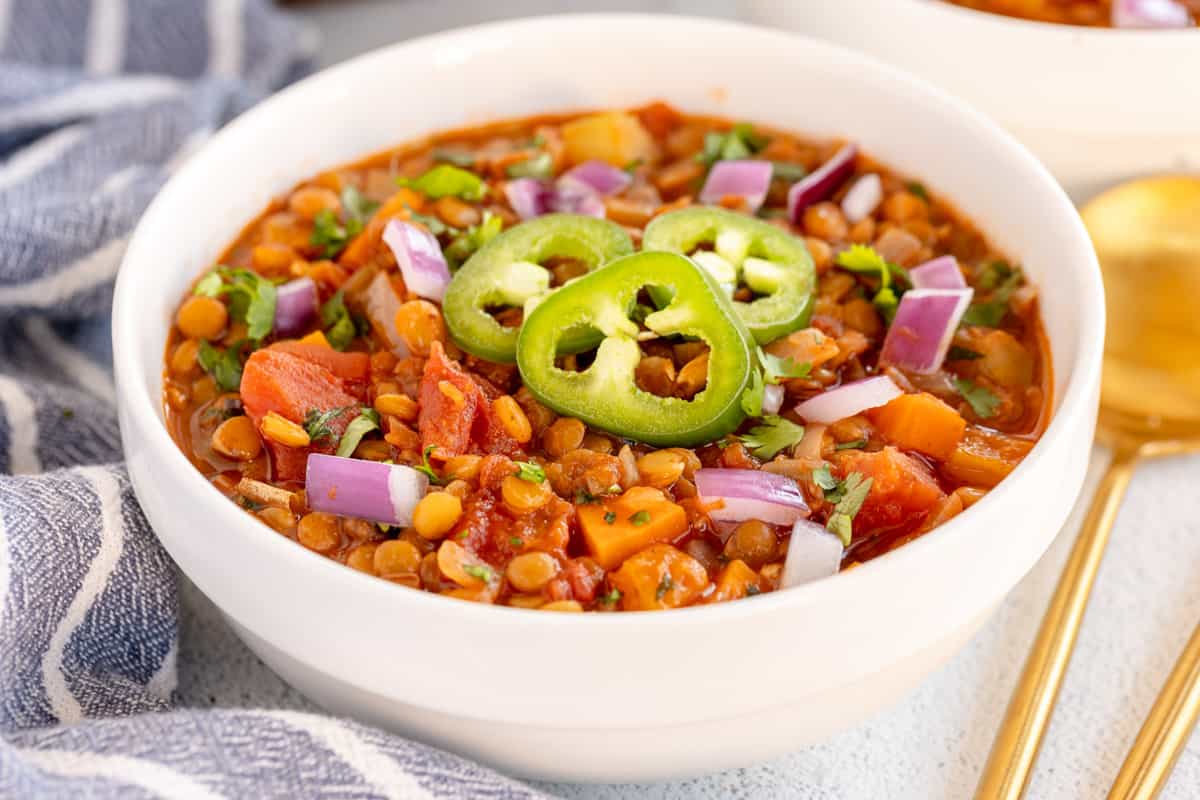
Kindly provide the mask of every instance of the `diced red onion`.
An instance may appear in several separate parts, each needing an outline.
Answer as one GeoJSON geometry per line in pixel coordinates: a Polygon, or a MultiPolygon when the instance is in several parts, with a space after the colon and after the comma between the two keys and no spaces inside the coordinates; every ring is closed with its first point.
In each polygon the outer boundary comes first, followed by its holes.
{"type": "Polygon", "coordinates": [[[565,174],[556,181],[550,201],[550,209],[557,212],[583,215],[604,218],[606,211],[603,200],[591,185],[565,174]]]}
{"type": "Polygon", "coordinates": [[[914,289],[947,289],[956,290],[968,288],[956,259],[953,255],[946,255],[931,260],[909,270],[909,274],[914,289]]]}
{"type": "Polygon", "coordinates": [[[830,424],[886,404],[903,392],[888,376],[881,375],[849,383],[824,392],[799,404],[795,409],[797,414],[807,422],[830,424]]]}
{"type": "Polygon", "coordinates": [[[719,161],[712,165],[698,199],[702,204],[719,205],[725,196],[741,197],[748,213],[755,213],[762,205],[769,189],[772,176],[773,166],[768,160],[737,160],[719,161]]]}
{"type": "Polygon", "coordinates": [[[858,149],[854,143],[847,143],[834,156],[819,168],[791,186],[788,195],[788,215],[792,222],[799,224],[804,210],[808,207],[829,197],[853,171],[858,149]]]}
{"type": "Polygon", "coordinates": [[[308,456],[305,487],[308,506],[313,510],[392,525],[407,526],[411,524],[415,506],[425,495],[428,485],[427,475],[407,466],[313,453],[308,456]]]}
{"type": "Polygon", "coordinates": [[[408,290],[423,298],[441,302],[450,279],[449,269],[438,240],[423,226],[393,218],[384,229],[383,239],[394,255],[408,290]]]}
{"type": "Polygon", "coordinates": [[[319,305],[317,287],[312,278],[306,276],[291,281],[277,287],[274,326],[274,331],[278,336],[287,337],[302,333],[312,325],[319,311],[319,305]]]}
{"type": "Polygon", "coordinates": [[[593,159],[582,163],[564,173],[563,177],[579,181],[589,186],[600,196],[608,196],[618,193],[628,187],[632,181],[632,176],[627,172],[600,160],[593,159]]]}
{"type": "Polygon", "coordinates": [[[776,384],[769,384],[764,387],[762,410],[764,416],[777,415],[781,409],[785,393],[783,386],[776,384]]]}
{"type": "Polygon", "coordinates": [[[817,523],[802,519],[794,522],[781,580],[781,588],[789,588],[836,574],[839,570],[844,551],[841,539],[817,523]]]}
{"type": "Polygon", "coordinates": [[[695,472],[695,487],[706,506],[720,500],[722,505],[709,511],[710,518],[715,521],[739,522],[752,519],[779,525],[789,525],[810,513],[803,495],[795,481],[785,476],[759,470],[745,469],[705,468],[695,472]]]}
{"type": "Polygon", "coordinates": [[[843,198],[841,206],[844,214],[850,223],[856,223],[870,216],[883,200],[883,186],[880,176],[875,173],[870,173],[858,179],[843,198]]]}
{"type": "Polygon", "coordinates": [[[880,356],[880,363],[886,363],[921,374],[931,374],[940,369],[960,321],[971,301],[973,290],[915,289],[904,294],[886,336],[880,356]]]}
{"type": "Polygon", "coordinates": [[[1190,26],[1192,22],[1189,10],[1185,5],[1175,0],[1114,0],[1112,7],[1111,20],[1114,27],[1123,28],[1144,28],[1151,29],[1174,28],[1185,28],[1190,26]]]}
{"type": "Polygon", "coordinates": [[[509,204],[522,220],[526,220],[534,218],[550,211],[550,204],[553,194],[552,190],[540,181],[532,178],[521,178],[507,182],[505,189],[505,194],[509,204]]]}
{"type": "Polygon", "coordinates": [[[400,358],[408,357],[409,353],[406,343],[396,327],[395,318],[401,302],[387,274],[380,271],[372,280],[365,293],[365,304],[367,317],[376,331],[390,346],[391,351],[400,358]]]}

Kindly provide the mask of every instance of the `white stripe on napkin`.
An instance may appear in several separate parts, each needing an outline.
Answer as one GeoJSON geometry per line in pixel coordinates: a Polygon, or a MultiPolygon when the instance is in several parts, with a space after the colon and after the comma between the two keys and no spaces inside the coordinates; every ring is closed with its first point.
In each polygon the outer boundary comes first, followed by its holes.
{"type": "Polygon", "coordinates": [[[160,665],[147,683],[146,688],[147,693],[166,702],[170,700],[172,695],[178,684],[178,673],[177,669],[178,653],[178,638],[173,638],[169,648],[160,665]]]}
{"type": "Polygon", "coordinates": [[[9,450],[8,457],[9,469],[12,474],[36,474],[42,471],[37,449],[39,435],[35,403],[19,382],[6,375],[0,375],[0,405],[3,409],[8,424],[9,434],[9,450]]]}
{"type": "Polygon", "coordinates": [[[185,89],[184,85],[175,79],[154,75],[143,75],[110,79],[77,85],[56,94],[4,110],[0,115],[0,131],[15,129],[21,127],[43,127],[114,110],[125,106],[146,104],[177,96],[185,89]]]}
{"type": "Polygon", "coordinates": [[[116,398],[114,384],[108,373],[89,358],[60,337],[46,319],[39,317],[28,317],[23,324],[24,330],[31,343],[41,353],[57,368],[60,374],[94,396],[98,397],[111,406],[116,407],[116,398]]]}
{"type": "Polygon", "coordinates": [[[85,55],[85,67],[90,73],[106,75],[113,74],[120,70],[124,62],[127,18],[126,0],[92,0],[85,55]]]}
{"type": "Polygon", "coordinates": [[[209,55],[208,72],[215,76],[229,78],[237,77],[241,73],[242,67],[243,35],[242,21],[243,17],[243,5],[241,0],[208,0],[207,8],[209,39],[209,55]]]}
{"type": "Polygon", "coordinates": [[[71,637],[106,586],[123,550],[124,540],[120,487],[112,473],[103,466],[80,467],[75,471],[91,483],[100,505],[101,526],[99,547],[83,578],[81,585],[55,630],[42,659],[43,681],[52,711],[60,722],[71,724],[83,719],[82,709],[67,685],[63,665],[64,652],[71,637]]]}
{"type": "MultiPolygon", "coordinates": [[[[19,150],[0,167],[0,191],[7,189],[31,177],[40,170],[49,165],[82,139],[87,134],[87,127],[81,124],[75,124],[58,130],[19,150]]],[[[7,0],[0,0],[1,5],[7,0]]],[[[4,38],[0,34],[0,42],[4,38]]]]}
{"type": "Polygon", "coordinates": [[[128,236],[116,238],[89,254],[55,272],[40,278],[17,285],[0,287],[0,305],[22,305],[43,308],[55,307],[74,296],[113,279],[117,272],[128,242],[128,236]]]}
{"type": "Polygon", "coordinates": [[[297,712],[283,711],[264,711],[251,713],[277,719],[305,732],[332,751],[351,767],[382,796],[394,800],[432,800],[433,796],[428,792],[392,758],[361,738],[342,723],[332,719],[297,712]]]}
{"type": "Polygon", "coordinates": [[[8,590],[11,577],[11,558],[8,550],[7,533],[7,527],[2,514],[0,514],[0,630],[4,630],[4,621],[5,613],[8,603],[4,598],[8,598],[8,590]]]}
{"type": "Polygon", "coordinates": [[[176,800],[221,800],[222,795],[215,793],[186,775],[152,761],[130,757],[63,750],[43,750],[31,748],[14,749],[16,756],[31,765],[46,772],[70,778],[99,778],[132,785],[159,796],[176,800]]]}

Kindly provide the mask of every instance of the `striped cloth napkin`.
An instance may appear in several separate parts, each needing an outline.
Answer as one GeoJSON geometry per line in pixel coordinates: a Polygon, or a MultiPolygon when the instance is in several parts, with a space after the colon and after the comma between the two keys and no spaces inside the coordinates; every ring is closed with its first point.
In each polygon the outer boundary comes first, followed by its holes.
{"type": "Polygon", "coordinates": [[[175,573],[135,501],[121,459],[110,368],[109,313],[113,280],[132,226],[176,165],[223,123],[302,71],[316,44],[309,32],[261,0],[0,0],[0,798],[137,797],[538,798],[544,795],[463,759],[350,722],[290,711],[172,710],[178,623],[175,573]]]}

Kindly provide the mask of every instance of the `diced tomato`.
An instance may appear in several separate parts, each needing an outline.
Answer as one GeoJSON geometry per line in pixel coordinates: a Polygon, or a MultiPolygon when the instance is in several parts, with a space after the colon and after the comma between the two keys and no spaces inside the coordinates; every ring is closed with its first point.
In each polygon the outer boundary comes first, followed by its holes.
{"type": "Polygon", "coordinates": [[[370,370],[370,358],[368,354],[360,352],[341,352],[316,344],[293,340],[276,342],[269,349],[281,351],[298,357],[324,368],[343,380],[355,382],[367,382],[370,370]]]}
{"type": "Polygon", "coordinates": [[[833,461],[842,477],[857,472],[873,480],[870,492],[854,520],[853,529],[856,538],[921,518],[943,499],[944,493],[923,463],[890,446],[876,452],[849,450],[834,454],[833,461]]]}
{"type": "Polygon", "coordinates": [[[595,599],[598,589],[604,580],[605,570],[590,558],[583,557],[570,560],[563,571],[563,576],[569,585],[574,599],[582,603],[590,603],[595,599]]]}
{"type": "Polygon", "coordinates": [[[434,445],[442,456],[450,457],[467,452],[476,416],[484,399],[478,385],[447,356],[440,342],[434,341],[431,347],[430,356],[426,363],[419,389],[419,411],[418,424],[423,449],[434,445]]]}
{"type": "MultiPolygon", "coordinates": [[[[267,413],[273,411],[294,422],[301,423],[310,411],[323,411],[358,406],[358,399],[344,390],[342,380],[323,367],[287,352],[269,348],[252,353],[245,366],[240,387],[243,407],[257,427],[267,413]]],[[[275,479],[280,480],[300,480],[304,479],[308,448],[290,448],[267,439],[266,443],[271,453],[275,479]]],[[[339,436],[354,415],[347,413],[329,421],[329,428],[335,434],[339,436]]],[[[329,450],[330,446],[317,444],[312,450],[329,450]]]]}

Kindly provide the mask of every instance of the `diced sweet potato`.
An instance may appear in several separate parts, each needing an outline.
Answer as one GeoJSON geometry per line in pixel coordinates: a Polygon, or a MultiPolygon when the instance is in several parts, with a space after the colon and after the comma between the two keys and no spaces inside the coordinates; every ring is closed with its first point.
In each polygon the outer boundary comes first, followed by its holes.
{"type": "Polygon", "coordinates": [[[567,163],[576,164],[593,159],[598,159],[621,168],[635,160],[654,161],[657,155],[657,144],[636,116],[621,112],[605,112],[575,119],[562,125],[561,129],[567,163]]]}
{"type": "Polygon", "coordinates": [[[699,561],[670,545],[656,544],[627,559],[620,569],[610,575],[610,582],[621,594],[621,606],[623,610],[638,611],[681,607],[696,601],[708,583],[707,571],[699,561]]]}
{"type": "Polygon", "coordinates": [[[832,459],[842,477],[855,472],[873,480],[869,494],[853,523],[855,538],[878,530],[892,528],[929,512],[944,497],[944,493],[922,463],[890,446],[876,452],[849,450],[834,454],[832,459]]]}
{"type": "Polygon", "coordinates": [[[647,487],[634,487],[619,497],[602,502],[583,504],[578,507],[577,512],[585,541],[593,558],[605,569],[614,569],[635,553],[653,544],[673,541],[685,532],[688,525],[687,514],[682,507],[668,500],[661,491],[647,487]]]}
{"type": "Polygon", "coordinates": [[[955,481],[989,488],[993,487],[1006,477],[1027,454],[1033,445],[1032,441],[1017,438],[971,426],[967,430],[963,440],[947,459],[942,469],[946,475],[955,481]]]}
{"type": "Polygon", "coordinates": [[[947,459],[962,439],[966,428],[966,422],[956,410],[931,394],[923,393],[901,395],[882,407],[868,412],[868,416],[884,439],[902,449],[915,451],[939,459],[947,459]]]}
{"type": "Polygon", "coordinates": [[[715,592],[708,598],[707,602],[711,603],[728,601],[745,597],[751,594],[757,594],[761,589],[761,580],[759,574],[743,561],[736,558],[724,567],[717,579],[715,592]]]}

